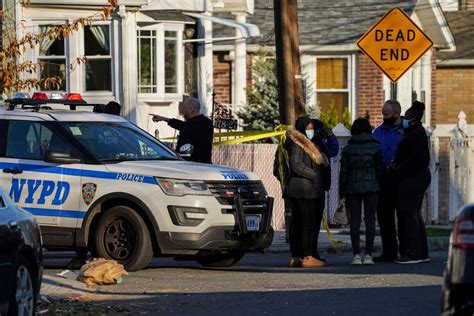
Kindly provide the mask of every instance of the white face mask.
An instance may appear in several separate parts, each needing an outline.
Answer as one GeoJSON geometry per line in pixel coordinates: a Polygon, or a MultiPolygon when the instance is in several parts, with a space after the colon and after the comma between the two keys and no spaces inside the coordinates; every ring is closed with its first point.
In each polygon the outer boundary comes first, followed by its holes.
{"type": "Polygon", "coordinates": [[[314,136],[314,130],[305,130],[306,136],[310,139],[312,139],[314,136]]]}

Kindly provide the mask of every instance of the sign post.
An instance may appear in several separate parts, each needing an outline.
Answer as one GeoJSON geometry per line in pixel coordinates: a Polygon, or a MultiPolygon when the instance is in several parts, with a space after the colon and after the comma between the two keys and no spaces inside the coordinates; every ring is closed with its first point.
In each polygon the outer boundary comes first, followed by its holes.
{"type": "Polygon", "coordinates": [[[423,32],[408,16],[401,8],[394,8],[389,11],[365,34],[358,40],[357,44],[364,54],[366,54],[392,82],[391,91],[391,97],[396,99],[396,82],[433,46],[433,42],[423,32]]]}

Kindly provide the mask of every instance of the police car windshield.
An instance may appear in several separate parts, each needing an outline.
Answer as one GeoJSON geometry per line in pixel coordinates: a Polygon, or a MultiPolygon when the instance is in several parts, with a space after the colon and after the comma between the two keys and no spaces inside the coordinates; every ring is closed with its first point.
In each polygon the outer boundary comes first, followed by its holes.
{"type": "Polygon", "coordinates": [[[74,137],[99,160],[103,162],[137,161],[142,160],[178,160],[177,155],[165,146],[131,124],[127,123],[91,122],[65,122],[61,124],[74,137]]]}

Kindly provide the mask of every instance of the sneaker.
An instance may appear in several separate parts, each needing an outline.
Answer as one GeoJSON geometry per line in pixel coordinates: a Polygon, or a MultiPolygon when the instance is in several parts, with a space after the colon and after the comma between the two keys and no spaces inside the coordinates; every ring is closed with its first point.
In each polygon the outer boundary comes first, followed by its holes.
{"type": "Polygon", "coordinates": [[[303,259],[302,262],[302,267],[305,268],[318,268],[323,267],[326,265],[325,262],[322,261],[315,258],[310,258],[312,259],[303,259]]]}
{"type": "Polygon", "coordinates": [[[375,257],[373,259],[374,262],[394,262],[398,259],[396,257],[392,257],[386,256],[382,254],[381,256],[375,257]]]}
{"type": "Polygon", "coordinates": [[[396,260],[395,262],[399,264],[418,264],[423,262],[423,260],[421,259],[415,259],[406,257],[402,257],[402,258],[396,260]]]}
{"type": "Polygon", "coordinates": [[[292,258],[289,262],[289,267],[292,268],[302,267],[302,260],[299,258],[292,258]]]}
{"type": "Polygon", "coordinates": [[[363,259],[363,264],[366,265],[374,265],[374,262],[372,256],[373,255],[367,254],[366,253],[363,259]]]}
{"type": "Polygon", "coordinates": [[[356,255],[355,255],[351,263],[351,265],[361,265],[363,264],[361,258],[362,257],[358,254],[356,255]]]}

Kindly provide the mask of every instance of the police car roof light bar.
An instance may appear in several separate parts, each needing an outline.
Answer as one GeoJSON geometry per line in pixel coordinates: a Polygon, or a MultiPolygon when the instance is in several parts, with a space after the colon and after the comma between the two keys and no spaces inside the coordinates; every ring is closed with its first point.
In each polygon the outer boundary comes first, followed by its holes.
{"type": "Polygon", "coordinates": [[[32,99],[37,100],[47,100],[49,99],[46,93],[42,92],[35,92],[32,97],[32,99]]]}
{"type": "Polygon", "coordinates": [[[16,93],[14,98],[5,100],[9,105],[7,110],[15,110],[16,106],[20,105],[22,109],[33,109],[33,111],[37,112],[41,110],[52,110],[51,106],[46,106],[46,104],[60,104],[69,106],[70,110],[76,110],[78,106],[92,106],[95,113],[102,113],[116,115],[120,115],[121,109],[121,105],[115,101],[111,101],[106,104],[88,104],[79,93],[70,93],[64,94],[64,98],[58,99],[59,93],[52,93],[51,99],[48,99],[46,93],[42,92],[36,92],[31,99],[28,94],[23,92],[21,93],[16,93]]]}

